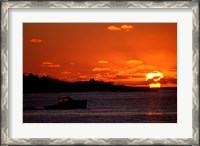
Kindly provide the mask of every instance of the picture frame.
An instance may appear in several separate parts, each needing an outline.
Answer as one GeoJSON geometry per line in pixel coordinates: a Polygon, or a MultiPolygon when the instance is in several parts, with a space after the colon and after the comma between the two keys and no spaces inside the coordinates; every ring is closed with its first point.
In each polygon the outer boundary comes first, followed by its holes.
{"type": "Polygon", "coordinates": [[[181,145],[198,145],[199,143],[199,82],[198,83],[199,75],[199,11],[199,3],[195,1],[185,2],[187,1],[167,2],[150,2],[140,1],[142,2],[134,1],[121,1],[117,2],[107,1],[89,1],[81,2],[69,1],[62,2],[46,1],[42,2],[30,1],[3,1],[1,9],[2,10],[1,25],[1,36],[2,40],[1,49],[1,77],[2,81],[1,88],[1,142],[2,145],[72,145],[76,144],[93,145],[150,145],[154,144],[181,145]],[[42,9],[47,8],[47,9],[56,8],[60,9],[63,8],[95,8],[93,9],[102,8],[115,8],[131,9],[138,8],[143,9],[148,8],[163,9],[165,8],[172,9],[176,8],[183,9],[187,8],[192,10],[192,61],[192,78],[193,76],[192,89],[192,137],[190,138],[149,138],[142,137],[144,138],[128,138],[118,138],[114,137],[106,138],[93,138],[89,137],[85,138],[71,138],[67,137],[65,138],[10,138],[8,133],[12,130],[9,126],[10,119],[9,114],[10,103],[9,98],[11,94],[9,90],[11,82],[9,76],[10,75],[9,68],[9,61],[13,58],[9,57],[9,46],[10,48],[9,39],[9,35],[11,30],[9,29],[10,23],[10,19],[9,14],[11,9],[19,9],[21,8],[23,9],[28,8],[38,8],[42,9]]]}

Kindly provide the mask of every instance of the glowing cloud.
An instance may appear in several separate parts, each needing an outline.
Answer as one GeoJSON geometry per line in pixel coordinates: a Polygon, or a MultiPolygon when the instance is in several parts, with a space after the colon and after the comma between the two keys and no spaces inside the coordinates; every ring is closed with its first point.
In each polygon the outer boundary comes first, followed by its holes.
{"type": "Polygon", "coordinates": [[[107,64],[108,62],[109,61],[101,60],[97,62],[100,64],[107,64]]]}
{"type": "Polygon", "coordinates": [[[129,31],[134,28],[133,27],[132,25],[123,25],[122,24],[121,29],[127,30],[125,31],[129,31]]]}
{"type": "Polygon", "coordinates": [[[47,66],[51,68],[56,68],[61,67],[61,65],[55,64],[47,66]]]}
{"type": "Polygon", "coordinates": [[[92,71],[97,71],[95,72],[102,71],[110,71],[112,69],[108,68],[101,68],[95,67],[97,68],[92,69],[92,71]]]}
{"type": "Polygon", "coordinates": [[[128,25],[124,24],[126,25],[121,25],[120,27],[114,26],[110,26],[109,25],[108,30],[114,31],[118,31],[122,30],[129,31],[133,29],[133,26],[132,25],[128,25]]]}
{"type": "Polygon", "coordinates": [[[71,72],[65,71],[61,72],[62,75],[67,75],[71,74],[71,72]]]}
{"type": "Polygon", "coordinates": [[[118,31],[122,29],[119,27],[114,26],[110,26],[109,25],[108,30],[114,31],[118,31]]]}
{"type": "Polygon", "coordinates": [[[150,71],[154,69],[154,67],[150,65],[145,64],[141,64],[137,66],[137,70],[140,71],[150,71]]]}
{"type": "Polygon", "coordinates": [[[48,73],[44,72],[41,72],[37,75],[40,77],[48,76],[48,73]]]}
{"type": "Polygon", "coordinates": [[[54,63],[51,62],[46,61],[42,62],[42,65],[52,65],[54,63]]]}
{"type": "Polygon", "coordinates": [[[127,63],[130,64],[141,64],[144,63],[140,60],[128,60],[127,63]]]}
{"type": "Polygon", "coordinates": [[[54,62],[45,61],[43,62],[42,62],[40,66],[42,67],[51,68],[57,68],[62,66],[58,64],[56,64],[52,63],[54,62]]]}
{"type": "Polygon", "coordinates": [[[90,78],[89,76],[85,75],[80,75],[78,78],[78,80],[84,81],[88,81],[90,78]]]}
{"type": "Polygon", "coordinates": [[[31,39],[30,42],[33,43],[42,43],[43,41],[44,40],[33,38],[35,39],[31,39]]]}

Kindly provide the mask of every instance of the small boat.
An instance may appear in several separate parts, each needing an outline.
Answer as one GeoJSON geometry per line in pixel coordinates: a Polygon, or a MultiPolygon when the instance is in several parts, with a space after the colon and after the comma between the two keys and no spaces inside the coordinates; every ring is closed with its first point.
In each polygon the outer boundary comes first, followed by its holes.
{"type": "Polygon", "coordinates": [[[87,107],[87,100],[74,100],[70,97],[60,97],[62,98],[58,98],[58,100],[57,104],[47,106],[43,107],[48,110],[55,109],[86,109],[87,107]]]}

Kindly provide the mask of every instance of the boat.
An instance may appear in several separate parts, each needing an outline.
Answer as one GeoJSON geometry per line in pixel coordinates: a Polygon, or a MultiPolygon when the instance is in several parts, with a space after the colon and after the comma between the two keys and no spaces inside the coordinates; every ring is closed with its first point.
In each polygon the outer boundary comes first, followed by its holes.
{"type": "Polygon", "coordinates": [[[87,100],[74,100],[70,97],[60,97],[59,99],[58,97],[58,101],[57,104],[47,106],[43,107],[48,110],[59,109],[86,109],[87,107],[87,100]]]}

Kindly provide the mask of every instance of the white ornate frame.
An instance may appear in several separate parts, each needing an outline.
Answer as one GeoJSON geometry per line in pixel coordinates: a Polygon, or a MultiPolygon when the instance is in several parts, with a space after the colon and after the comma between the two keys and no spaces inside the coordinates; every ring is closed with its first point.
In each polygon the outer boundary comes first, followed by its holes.
{"type": "Polygon", "coordinates": [[[67,1],[60,2],[46,1],[41,2],[31,1],[22,2],[22,1],[5,1],[1,3],[1,41],[2,39],[1,48],[1,97],[1,144],[4,145],[72,145],[76,144],[93,145],[149,145],[156,144],[179,145],[199,145],[199,81],[199,19],[199,10],[198,1],[192,1],[188,2],[184,1],[174,1],[169,2],[163,1],[164,2],[138,1],[95,1],[87,1],[83,2],[67,1]],[[76,139],[72,138],[60,139],[44,139],[40,138],[34,139],[12,139],[8,137],[8,91],[9,93],[8,84],[8,31],[9,33],[8,26],[9,23],[8,18],[8,8],[188,8],[192,9],[193,21],[192,40],[193,62],[192,66],[193,76],[193,85],[192,89],[193,93],[192,97],[193,101],[193,122],[193,137],[189,139],[183,139],[179,138],[173,139],[169,138],[165,139],[135,138],[131,139],[127,138],[114,139],[112,138],[108,139],[98,138],[76,139]]]}

